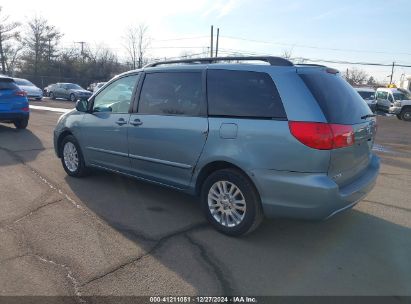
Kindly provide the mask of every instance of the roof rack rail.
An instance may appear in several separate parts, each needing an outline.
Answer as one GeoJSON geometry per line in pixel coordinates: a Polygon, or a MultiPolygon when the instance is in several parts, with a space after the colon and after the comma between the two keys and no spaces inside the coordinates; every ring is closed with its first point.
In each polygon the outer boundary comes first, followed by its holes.
{"type": "Polygon", "coordinates": [[[295,65],[297,66],[307,66],[322,67],[326,67],[328,66],[318,64],[302,63],[298,64],[295,65]]]}
{"type": "Polygon", "coordinates": [[[280,57],[268,56],[240,56],[238,57],[221,57],[199,58],[194,58],[178,60],[164,61],[155,62],[147,65],[143,68],[154,67],[161,65],[171,64],[186,63],[194,64],[199,63],[210,63],[208,64],[215,63],[221,61],[263,61],[268,63],[272,66],[293,66],[292,62],[286,59],[280,57]]]}

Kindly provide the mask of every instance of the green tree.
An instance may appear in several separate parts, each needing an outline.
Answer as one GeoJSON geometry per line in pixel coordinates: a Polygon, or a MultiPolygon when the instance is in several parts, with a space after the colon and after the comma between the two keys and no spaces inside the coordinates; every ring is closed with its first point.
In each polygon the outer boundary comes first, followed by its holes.
{"type": "Polygon", "coordinates": [[[23,40],[26,52],[25,57],[26,68],[28,68],[32,70],[35,76],[39,75],[39,72],[46,72],[51,61],[57,57],[58,49],[57,47],[62,35],[56,28],[48,23],[48,21],[41,17],[36,16],[28,22],[27,27],[28,28],[25,36],[23,40]]]}

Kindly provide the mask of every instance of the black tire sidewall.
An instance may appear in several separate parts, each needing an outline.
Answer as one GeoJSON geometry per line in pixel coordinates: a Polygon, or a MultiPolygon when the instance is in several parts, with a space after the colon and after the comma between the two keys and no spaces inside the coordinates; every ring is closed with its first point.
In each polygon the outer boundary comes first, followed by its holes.
{"type": "Polygon", "coordinates": [[[401,112],[401,120],[409,122],[411,121],[411,119],[406,119],[405,116],[406,113],[410,113],[411,115],[411,109],[409,108],[405,109],[401,112]]]}
{"type": "Polygon", "coordinates": [[[15,120],[14,124],[17,129],[26,129],[28,125],[28,119],[21,119],[16,121],[15,120]]]}
{"type": "Polygon", "coordinates": [[[75,94],[71,93],[69,97],[69,100],[73,102],[77,101],[76,100],[76,98],[75,94]],[[74,98],[75,99],[72,98],[73,96],[74,98]]]}
{"type": "Polygon", "coordinates": [[[84,158],[79,145],[77,141],[74,136],[70,135],[67,135],[61,142],[60,148],[61,161],[64,169],[69,176],[77,177],[81,177],[85,175],[86,173],[86,169],[87,169],[85,165],[84,158]],[[67,143],[69,142],[73,143],[76,148],[78,157],[79,159],[79,163],[76,171],[73,172],[69,170],[66,166],[64,159],[63,150],[66,143],[67,143]]]}
{"type": "Polygon", "coordinates": [[[52,100],[55,100],[55,96],[53,92],[51,92],[50,91],[49,96],[52,100]]]}
{"type": "Polygon", "coordinates": [[[246,176],[238,170],[230,169],[224,169],[212,173],[205,181],[202,187],[201,194],[201,203],[203,211],[208,221],[219,231],[230,236],[237,236],[245,234],[252,228],[257,219],[257,215],[260,202],[260,198],[254,186],[247,176],[246,176]],[[208,193],[210,188],[218,181],[229,181],[236,185],[242,192],[246,202],[246,213],[242,222],[238,225],[234,227],[226,227],[217,222],[212,215],[208,206],[208,193]]]}

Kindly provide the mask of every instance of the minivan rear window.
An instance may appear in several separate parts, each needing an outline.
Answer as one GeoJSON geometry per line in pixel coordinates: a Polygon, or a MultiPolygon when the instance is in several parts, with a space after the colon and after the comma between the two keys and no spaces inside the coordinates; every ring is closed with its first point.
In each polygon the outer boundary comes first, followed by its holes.
{"type": "Polygon", "coordinates": [[[342,124],[354,124],[364,122],[364,121],[361,117],[372,114],[372,113],[365,101],[361,97],[341,76],[328,73],[324,71],[325,72],[306,73],[300,75],[300,76],[317,101],[326,118],[329,123],[342,124]]]}
{"type": "Polygon", "coordinates": [[[244,71],[218,70],[208,70],[207,75],[207,79],[208,111],[210,116],[246,117],[276,119],[285,119],[286,116],[282,102],[276,87],[272,79],[267,73],[244,71]]]}
{"type": "Polygon", "coordinates": [[[18,87],[13,80],[9,79],[0,79],[0,90],[14,90],[19,89],[18,87]]]}

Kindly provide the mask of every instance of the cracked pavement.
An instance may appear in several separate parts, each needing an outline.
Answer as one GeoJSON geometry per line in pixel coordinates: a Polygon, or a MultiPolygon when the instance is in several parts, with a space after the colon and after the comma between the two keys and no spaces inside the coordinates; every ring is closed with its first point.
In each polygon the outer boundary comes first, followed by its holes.
{"type": "Polygon", "coordinates": [[[0,295],[66,295],[68,303],[89,301],[92,295],[354,295],[411,295],[411,136],[408,131],[411,125],[390,117],[379,117],[378,144],[388,148],[392,152],[379,151],[383,163],[377,185],[370,195],[352,210],[324,222],[311,222],[280,219],[264,222],[260,229],[244,238],[231,238],[217,233],[205,221],[195,199],[184,194],[124,177],[97,171],[87,178],[75,179],[66,175],[52,148],[52,132],[59,113],[33,110],[28,130],[19,131],[8,125],[0,124],[0,295]]]}

